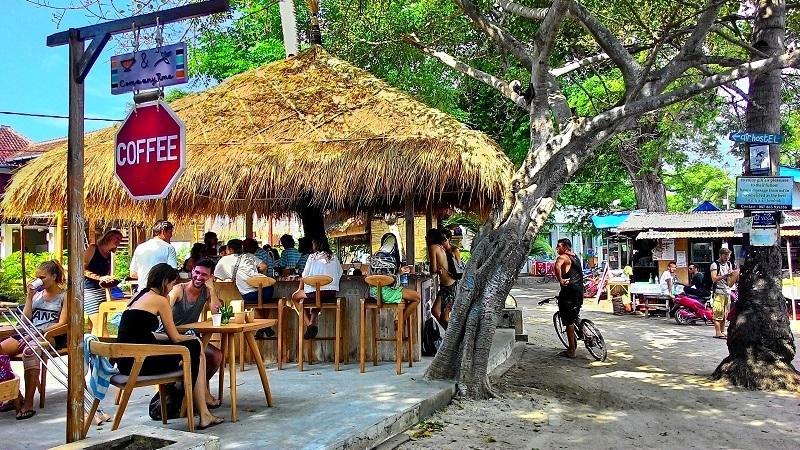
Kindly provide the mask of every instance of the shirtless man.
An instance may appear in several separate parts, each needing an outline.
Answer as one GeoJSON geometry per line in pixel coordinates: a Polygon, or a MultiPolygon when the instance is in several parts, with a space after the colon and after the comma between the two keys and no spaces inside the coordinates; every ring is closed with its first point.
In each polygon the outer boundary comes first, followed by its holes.
{"type": "Polygon", "coordinates": [[[568,349],[562,352],[558,355],[575,359],[577,346],[576,324],[583,301],[583,276],[580,261],[572,250],[572,243],[568,238],[558,239],[557,248],[558,257],[555,264],[554,271],[555,276],[561,287],[558,299],[558,307],[562,323],[566,326],[566,330],[568,341],[568,349]]]}
{"type": "Polygon", "coordinates": [[[452,274],[448,271],[448,261],[446,251],[443,246],[445,242],[445,238],[439,230],[432,229],[427,232],[426,239],[428,246],[431,273],[439,274],[439,291],[432,307],[432,314],[442,326],[446,329],[454,303],[456,294],[456,280],[452,274]]]}
{"type": "MultiPolygon", "coordinates": [[[[198,322],[207,302],[209,302],[212,309],[221,305],[215,293],[212,274],[215,266],[214,261],[208,258],[203,258],[196,262],[191,274],[191,280],[185,283],[176,284],[169,294],[170,302],[172,306],[173,319],[176,325],[180,325],[198,322]]],[[[206,365],[206,377],[208,381],[217,372],[222,360],[221,351],[209,343],[205,349],[206,365]]],[[[213,409],[219,407],[221,402],[212,397],[208,388],[206,402],[209,408],[213,409]]]]}

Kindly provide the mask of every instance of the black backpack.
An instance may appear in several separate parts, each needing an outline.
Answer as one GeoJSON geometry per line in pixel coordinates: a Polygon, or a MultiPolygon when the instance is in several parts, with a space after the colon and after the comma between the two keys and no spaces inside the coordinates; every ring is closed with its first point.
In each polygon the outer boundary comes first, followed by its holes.
{"type": "MultiPolygon", "coordinates": [[[[715,284],[712,280],[712,276],[711,272],[713,267],[716,263],[717,271],[719,271],[722,264],[718,259],[711,264],[707,267],[703,273],[703,288],[714,294],[715,284]]],[[[730,265],[731,269],[735,269],[735,265],[729,260],[725,265],[730,265]]]]}
{"type": "Polygon", "coordinates": [[[394,276],[397,274],[401,264],[399,249],[396,236],[391,233],[386,233],[382,236],[380,248],[370,257],[369,264],[371,274],[380,274],[394,276]]]}
{"type": "Polygon", "coordinates": [[[422,330],[421,343],[421,350],[422,356],[435,356],[442,341],[440,330],[440,326],[433,317],[429,317],[425,322],[422,330]]]}
{"type": "MultiPolygon", "coordinates": [[[[166,407],[168,419],[179,419],[181,407],[184,400],[184,390],[177,387],[175,383],[170,383],[165,385],[165,398],[167,407],[166,407]]],[[[157,391],[151,399],[149,406],[149,415],[151,419],[159,421],[162,420],[161,407],[161,402],[160,393],[157,391]]]]}

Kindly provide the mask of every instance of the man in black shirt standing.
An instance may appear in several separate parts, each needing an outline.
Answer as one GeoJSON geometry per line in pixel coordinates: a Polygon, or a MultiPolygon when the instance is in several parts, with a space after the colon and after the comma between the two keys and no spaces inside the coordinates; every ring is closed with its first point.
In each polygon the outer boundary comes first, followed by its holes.
{"type": "Polygon", "coordinates": [[[568,349],[562,352],[558,355],[575,359],[577,346],[576,326],[583,299],[583,276],[581,262],[572,250],[572,242],[566,238],[558,239],[556,250],[558,254],[554,269],[554,273],[561,286],[558,301],[559,314],[563,325],[565,326],[568,340],[568,349]]]}

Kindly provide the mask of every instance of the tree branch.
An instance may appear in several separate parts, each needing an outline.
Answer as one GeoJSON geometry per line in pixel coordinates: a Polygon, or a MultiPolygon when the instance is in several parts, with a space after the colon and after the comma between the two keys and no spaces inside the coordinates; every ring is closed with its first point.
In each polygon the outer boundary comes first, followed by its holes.
{"type": "Polygon", "coordinates": [[[495,22],[485,17],[470,0],[454,0],[457,5],[472,22],[479,29],[489,36],[503,48],[516,57],[523,65],[530,70],[533,64],[533,58],[528,47],[520,41],[504,28],[495,22]]]}
{"type": "Polygon", "coordinates": [[[575,17],[594,38],[597,43],[615,64],[620,68],[627,88],[631,91],[635,87],[639,78],[642,69],[639,64],[611,31],[606,28],[600,21],[585,8],[575,0],[571,0],[568,4],[570,14],[575,17]]]}
{"type": "Polygon", "coordinates": [[[517,3],[505,0],[500,0],[499,3],[502,9],[518,16],[532,20],[543,20],[545,17],[549,8],[532,8],[521,5],[517,3]]]}
{"type": "Polygon", "coordinates": [[[516,105],[525,110],[530,111],[528,103],[524,97],[518,94],[514,90],[507,82],[492,75],[470,66],[458,60],[452,56],[444,52],[434,50],[426,46],[417,38],[415,34],[407,35],[400,37],[403,41],[411,45],[427,55],[438,60],[445,65],[467,76],[490,86],[497,90],[516,105]]]}
{"type": "Polygon", "coordinates": [[[741,65],[728,71],[704,78],[696,83],[682,87],[666,93],[646,97],[609,110],[593,118],[588,128],[589,132],[594,132],[607,128],[615,123],[635,115],[640,115],[687,99],[695,95],[734,81],[773,70],[797,66],[800,62],[800,50],[789,53],[741,65]]]}
{"type": "Polygon", "coordinates": [[[571,72],[600,62],[609,60],[610,58],[606,52],[595,55],[571,62],[559,68],[549,70],[552,76],[559,77],[571,72]]]}

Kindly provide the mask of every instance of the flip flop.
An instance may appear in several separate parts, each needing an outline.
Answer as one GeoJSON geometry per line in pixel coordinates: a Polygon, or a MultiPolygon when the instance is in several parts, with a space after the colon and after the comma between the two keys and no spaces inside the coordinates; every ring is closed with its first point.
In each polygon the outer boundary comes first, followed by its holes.
{"type": "Polygon", "coordinates": [[[32,417],[36,414],[36,410],[28,410],[30,411],[21,412],[16,415],[16,420],[23,420],[28,419],[32,417]]]}
{"type": "Polygon", "coordinates": [[[215,415],[215,419],[214,419],[208,424],[204,426],[203,426],[199,424],[195,427],[200,430],[204,430],[208,428],[222,423],[226,420],[222,417],[216,417],[215,415]]]}
{"type": "Polygon", "coordinates": [[[222,403],[222,401],[218,399],[217,399],[212,402],[207,404],[208,409],[211,410],[216,409],[221,407],[222,403]]]}
{"type": "Polygon", "coordinates": [[[558,356],[570,359],[574,359],[577,357],[575,356],[569,356],[568,352],[565,350],[560,352],[556,355],[558,356]]]}
{"type": "Polygon", "coordinates": [[[727,339],[727,336],[714,336],[715,339],[727,339]]]}

